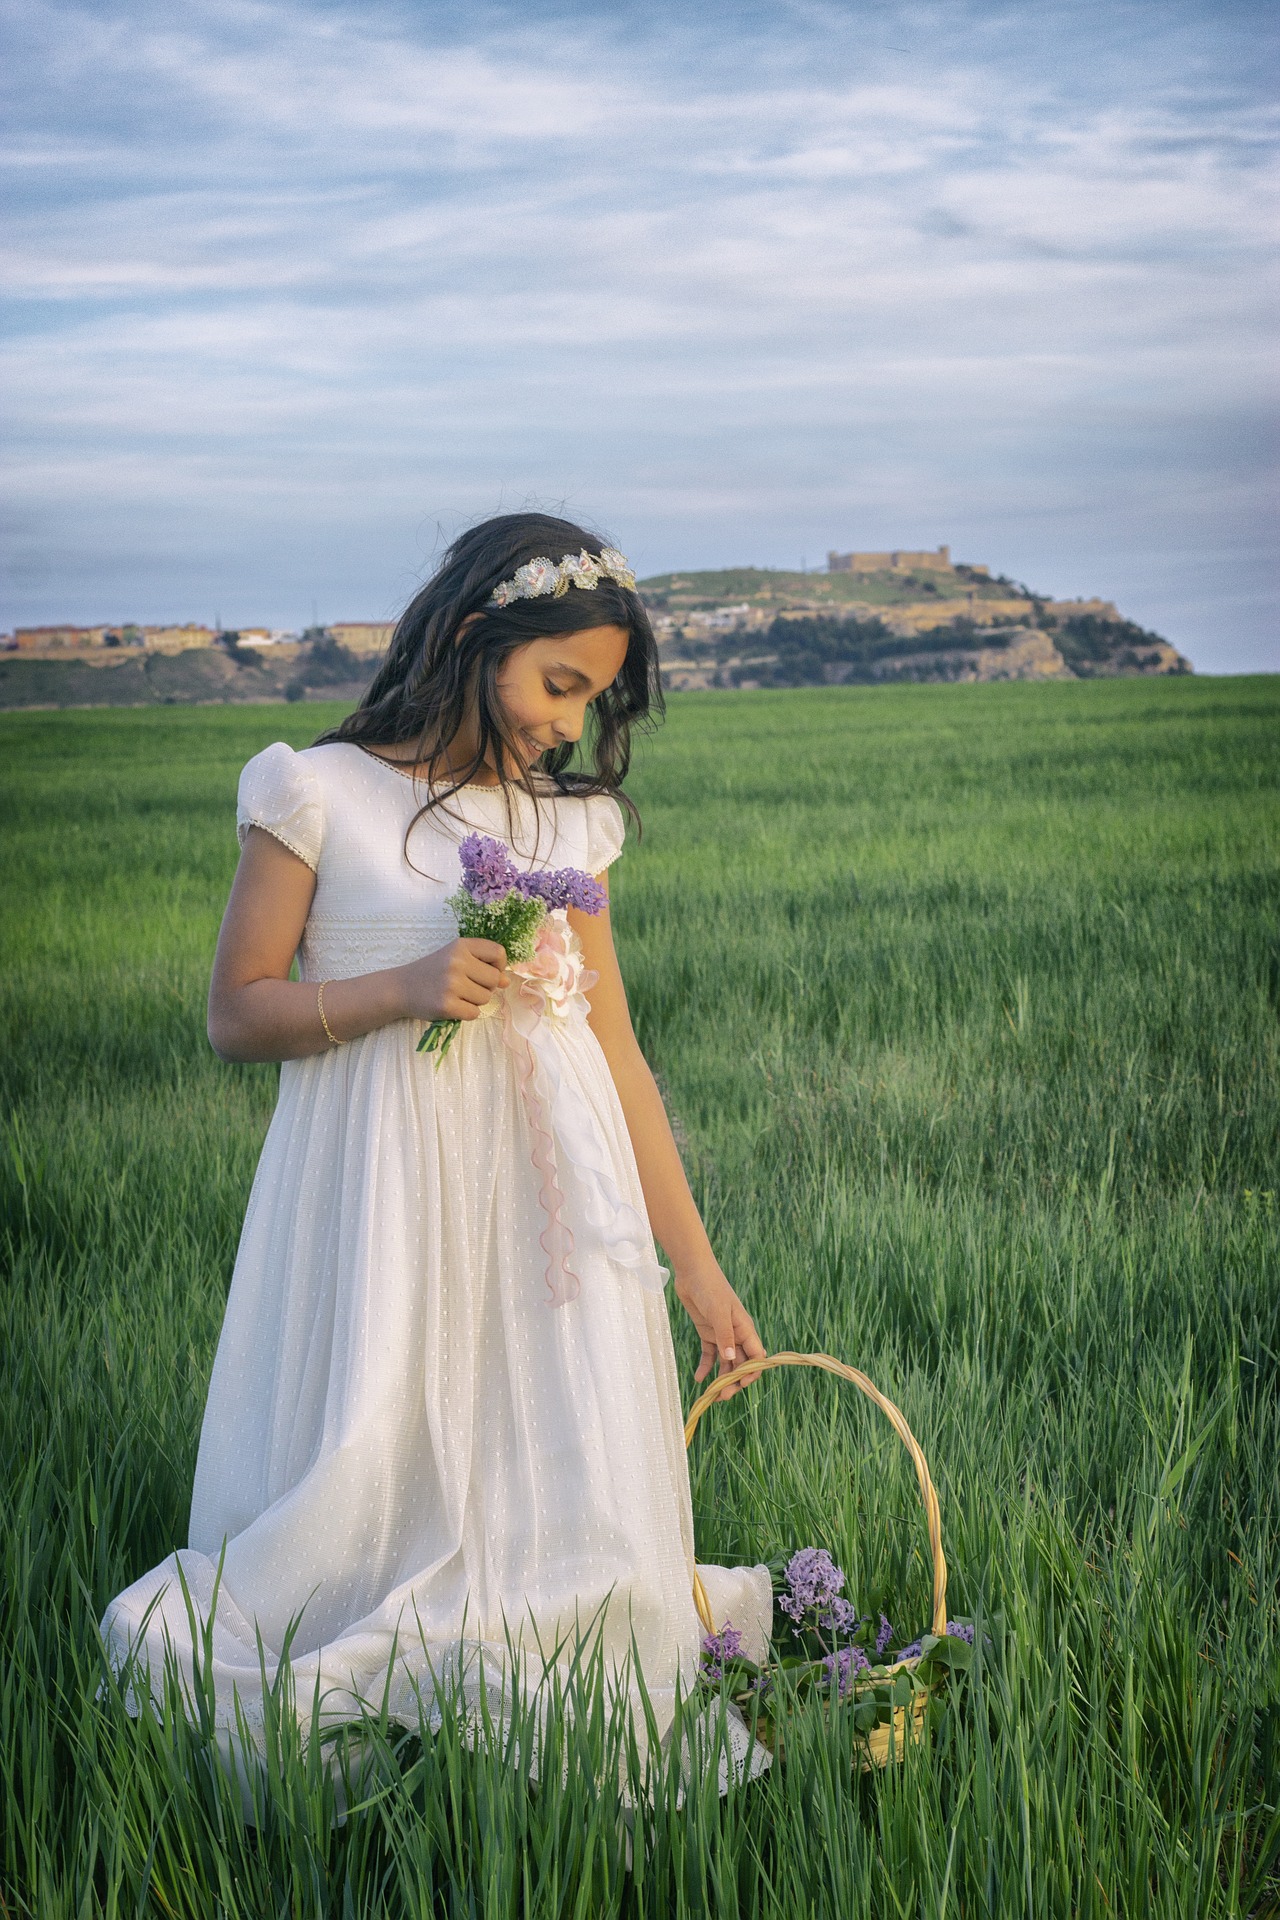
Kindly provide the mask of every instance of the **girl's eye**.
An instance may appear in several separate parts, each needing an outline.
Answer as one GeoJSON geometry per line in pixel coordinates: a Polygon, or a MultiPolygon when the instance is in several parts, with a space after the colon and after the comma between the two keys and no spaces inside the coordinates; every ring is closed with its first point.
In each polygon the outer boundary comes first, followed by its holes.
{"type": "Polygon", "coordinates": [[[567,690],[554,685],[548,681],[544,681],[544,686],[547,693],[555,697],[564,697],[567,690]]]}

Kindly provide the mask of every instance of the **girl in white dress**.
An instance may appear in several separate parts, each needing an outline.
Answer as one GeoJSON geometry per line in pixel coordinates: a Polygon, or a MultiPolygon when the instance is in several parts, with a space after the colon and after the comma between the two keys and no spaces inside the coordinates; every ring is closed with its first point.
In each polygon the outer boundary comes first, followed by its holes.
{"type": "MultiPolygon", "coordinates": [[[[590,1626],[616,1671],[635,1649],[661,1727],[694,1677],[700,1648],[690,1498],[674,1352],[650,1224],[673,1266],[675,1291],[702,1339],[696,1381],[765,1352],[750,1318],[716,1261],[684,1176],[661,1099],[632,1032],[606,912],[566,916],[558,996],[512,977],[501,945],[459,937],[446,901],[460,883],[459,842],[473,831],[505,842],[520,869],[572,866],[602,877],[624,844],[617,792],[627,767],[629,730],[661,705],[653,634],[623,556],[564,520],[521,513],[462,534],[397,625],[387,659],[355,714],[303,753],[278,742],[248,762],[239,789],[240,861],[220,935],[209,1000],[209,1039],[224,1060],[282,1062],[279,1095],[248,1206],[203,1423],[187,1545],[116,1598],[102,1622],[110,1659],[159,1688],[167,1655],[213,1684],[220,1724],[262,1723],[262,1679],[288,1658],[299,1710],[340,1721],[370,1702],[415,1727],[443,1671],[466,1680],[474,1653],[490,1679],[512,1643],[544,1652],[590,1626]],[[414,1050],[428,1022],[463,1023],[443,1060],[414,1050]],[[575,745],[588,732],[589,771],[575,745]]],[[[729,1616],[761,1658],[773,1607],[767,1568],[697,1568],[718,1622],[729,1616]]]]}

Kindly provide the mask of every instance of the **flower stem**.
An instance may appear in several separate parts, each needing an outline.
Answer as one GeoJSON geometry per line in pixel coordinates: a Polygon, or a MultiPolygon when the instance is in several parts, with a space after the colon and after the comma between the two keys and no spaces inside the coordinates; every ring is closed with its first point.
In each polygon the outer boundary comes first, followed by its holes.
{"type": "Polygon", "coordinates": [[[435,1020],[427,1026],[416,1048],[417,1053],[435,1053],[437,1068],[443,1059],[459,1030],[461,1022],[457,1020],[435,1020]]]}

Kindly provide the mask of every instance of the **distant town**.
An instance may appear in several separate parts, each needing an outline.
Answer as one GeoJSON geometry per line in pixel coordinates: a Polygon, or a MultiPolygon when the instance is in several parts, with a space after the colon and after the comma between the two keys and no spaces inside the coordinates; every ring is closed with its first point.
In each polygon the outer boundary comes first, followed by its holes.
{"type": "MultiPolygon", "coordinates": [[[[1011,679],[1065,679],[1191,672],[1190,664],[1162,637],[1124,618],[1113,603],[1099,599],[1055,600],[976,563],[953,562],[945,544],[931,550],[831,551],[823,573],[751,567],[656,575],[639,583],[657,635],[664,687],[673,692],[731,688],[1011,679]]],[[[394,625],[384,621],[339,620],[297,631],[252,627],[229,629],[195,623],[20,626],[0,637],[0,707],[358,698],[389,644],[394,625]]]]}
{"type": "Polygon", "coordinates": [[[169,654],[233,644],[244,647],[297,646],[325,634],[356,654],[382,654],[393,631],[391,623],[343,622],[302,630],[284,630],[255,627],[227,630],[190,622],[180,625],[137,625],[133,624],[90,626],[59,625],[16,627],[12,633],[0,634],[0,650],[52,658],[102,656],[101,665],[116,665],[118,656],[131,650],[169,654]]]}

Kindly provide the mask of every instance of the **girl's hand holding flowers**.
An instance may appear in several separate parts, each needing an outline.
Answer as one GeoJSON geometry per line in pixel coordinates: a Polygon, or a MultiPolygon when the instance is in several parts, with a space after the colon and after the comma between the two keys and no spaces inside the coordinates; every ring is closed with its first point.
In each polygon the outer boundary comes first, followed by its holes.
{"type": "Polygon", "coordinates": [[[510,985],[505,948],[495,940],[463,936],[404,968],[406,1017],[435,1022],[469,1021],[476,1018],[495,993],[510,985]]]}

